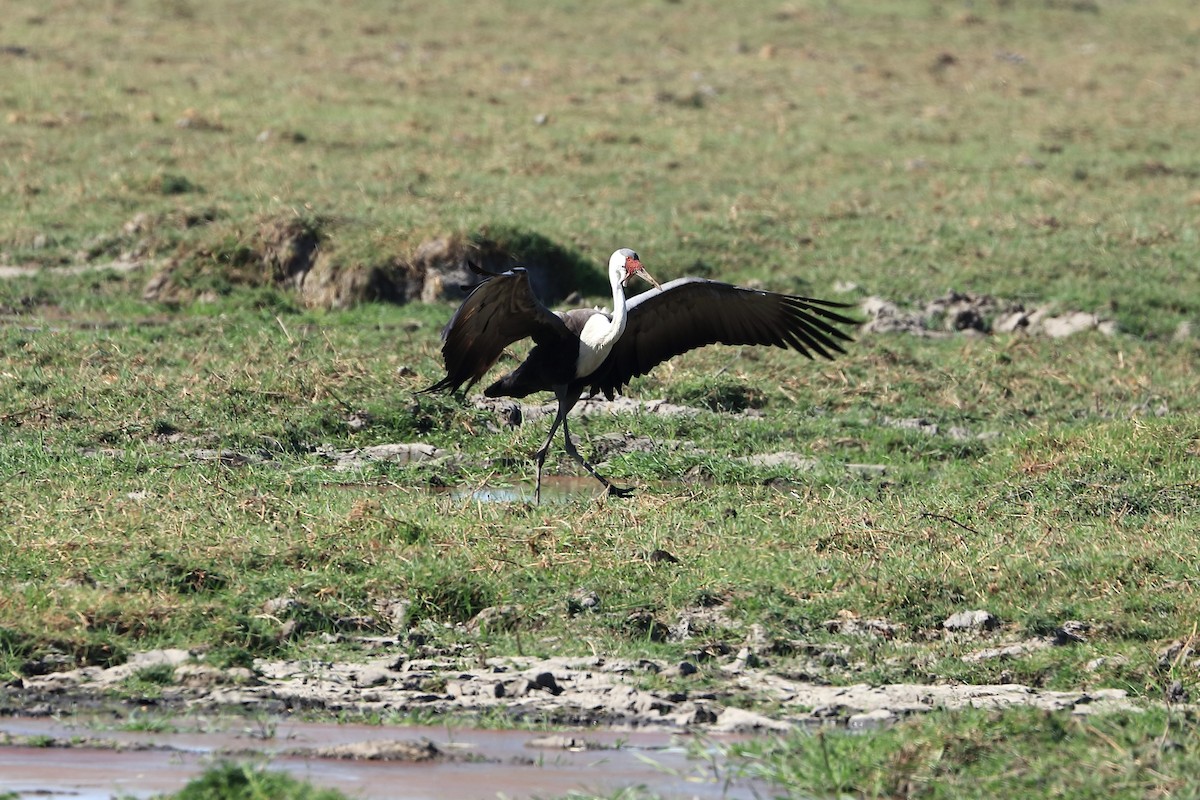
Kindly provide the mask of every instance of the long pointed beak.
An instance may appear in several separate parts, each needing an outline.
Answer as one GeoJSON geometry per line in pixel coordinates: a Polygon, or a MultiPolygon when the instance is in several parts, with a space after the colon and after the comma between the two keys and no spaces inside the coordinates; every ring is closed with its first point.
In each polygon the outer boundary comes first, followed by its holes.
{"type": "Polygon", "coordinates": [[[661,290],[661,286],[658,281],[653,278],[643,267],[637,274],[639,275],[655,287],[661,290]]]}

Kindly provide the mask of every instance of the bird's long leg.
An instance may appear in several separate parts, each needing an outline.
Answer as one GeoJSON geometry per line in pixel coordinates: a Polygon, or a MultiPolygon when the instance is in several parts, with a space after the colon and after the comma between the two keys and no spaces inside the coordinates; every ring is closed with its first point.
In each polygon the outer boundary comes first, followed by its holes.
{"type": "Polygon", "coordinates": [[[618,487],[597,472],[595,468],[578,452],[569,433],[567,422],[564,415],[562,424],[565,448],[568,454],[584,466],[586,470],[604,486],[609,494],[621,497],[633,495],[633,489],[618,487]]]}
{"type": "Polygon", "coordinates": [[[536,453],[536,475],[535,504],[540,504],[540,494],[542,478],[543,466],[555,434],[560,424],[565,427],[565,422],[570,406],[564,402],[564,398],[560,394],[558,398],[559,404],[557,413],[544,444],[536,453]]]}

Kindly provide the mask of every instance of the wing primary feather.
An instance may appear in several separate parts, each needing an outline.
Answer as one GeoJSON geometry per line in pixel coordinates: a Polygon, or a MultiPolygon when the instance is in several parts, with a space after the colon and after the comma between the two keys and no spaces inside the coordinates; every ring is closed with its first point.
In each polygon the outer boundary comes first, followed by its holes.
{"type": "Polygon", "coordinates": [[[558,341],[571,335],[561,318],[551,312],[534,297],[525,269],[518,268],[502,273],[493,273],[469,263],[471,271],[486,276],[467,296],[443,331],[442,353],[447,375],[423,392],[445,391],[456,392],[465,384],[465,391],[469,391],[492,367],[510,344],[525,338],[533,338],[535,342],[558,341]]]}
{"type": "Polygon", "coordinates": [[[588,382],[593,389],[611,396],[634,377],[648,373],[654,366],[684,352],[713,343],[778,346],[793,349],[811,359],[815,357],[833,358],[835,353],[845,352],[840,342],[852,341],[852,337],[835,326],[860,324],[834,309],[849,308],[846,303],[766,292],[698,278],[680,278],[629,300],[627,331],[588,382]]]}

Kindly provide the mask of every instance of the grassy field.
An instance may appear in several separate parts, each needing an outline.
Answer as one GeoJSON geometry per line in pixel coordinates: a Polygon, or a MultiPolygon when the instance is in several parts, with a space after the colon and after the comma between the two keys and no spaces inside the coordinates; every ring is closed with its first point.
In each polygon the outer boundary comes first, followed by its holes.
{"type": "MultiPolygon", "coordinates": [[[[1162,658],[1170,641],[1192,642],[1200,613],[1200,11],[1188,2],[10,3],[0,23],[0,265],[46,269],[0,281],[0,663],[11,677],[35,663],[113,663],[146,648],[202,645],[225,664],[302,651],[310,640],[395,598],[411,601],[411,624],[452,643],[469,635],[442,623],[463,623],[489,605],[518,604],[526,610],[518,631],[488,633],[489,651],[644,653],[674,658],[697,643],[648,642],[629,612],[646,610],[668,624],[684,609],[726,603],[735,628],[707,636],[734,644],[762,623],[773,639],[846,643],[847,665],[828,680],[859,681],[1016,681],[1046,688],[1117,687],[1148,703],[1200,689],[1194,657],[1162,658]],[[1093,313],[1118,323],[1115,336],[864,336],[835,363],[803,363],[793,353],[709,348],[678,359],[633,386],[632,394],[712,409],[689,419],[646,414],[596,418],[572,426],[587,455],[605,434],[632,430],[660,444],[647,453],[614,454],[607,469],[616,479],[642,488],[631,500],[487,505],[433,489],[528,481],[544,425],[497,430],[490,415],[446,398],[415,397],[439,376],[438,333],[451,305],[369,305],[338,311],[308,309],[284,288],[221,284],[222,255],[266,218],[321,219],[323,248],[343,265],[405,259],[428,238],[498,228],[533,231],[598,266],[618,246],[633,246],[660,280],[689,273],[855,302],[871,294],[918,306],[950,289],[1093,313]],[[950,613],[984,607],[1001,621],[997,642],[1052,636],[1066,621],[1086,625],[1084,641],[1015,658],[963,661],[986,642],[941,635],[950,613]],[[459,455],[453,466],[374,466],[335,474],[317,449],[427,441],[459,455]],[[204,300],[167,305],[142,300],[148,278],[166,262],[199,263],[221,289],[204,300]],[[895,626],[893,639],[843,637],[825,621],[856,614],[895,626]],[[730,457],[794,450],[817,462],[811,471],[752,467],[730,457]],[[260,611],[271,598],[299,600],[302,616],[292,639],[260,611]],[[567,614],[576,590],[596,591],[605,611],[567,614]],[[133,261],[133,271],[75,272],[74,267],[133,261]],[[721,404],[760,409],[761,416],[731,418],[721,404]],[[648,561],[655,548],[680,562],[648,561]]],[[[860,773],[833,782],[814,771],[807,788],[819,794],[936,796],[949,771],[970,775],[972,752],[1000,762],[997,791],[1034,752],[1043,770],[1083,761],[1103,768],[1066,772],[1064,793],[1128,797],[1180,792],[1200,750],[1188,714],[1170,719],[1177,749],[1149,763],[1115,758],[1098,741],[1120,739],[1122,753],[1158,747],[1162,725],[1129,725],[1121,737],[1036,737],[1034,716],[932,717],[919,732],[931,752],[971,730],[1019,730],[1011,747],[949,748],[922,781],[906,783],[904,753],[892,757],[890,777],[860,773]]],[[[787,782],[804,788],[804,762],[779,767],[787,782]]]]}

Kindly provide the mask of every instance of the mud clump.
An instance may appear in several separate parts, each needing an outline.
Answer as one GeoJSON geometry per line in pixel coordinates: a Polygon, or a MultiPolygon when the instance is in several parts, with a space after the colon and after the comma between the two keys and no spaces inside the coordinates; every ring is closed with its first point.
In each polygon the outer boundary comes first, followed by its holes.
{"type": "Polygon", "coordinates": [[[402,295],[398,287],[403,286],[403,265],[397,262],[350,265],[339,261],[327,246],[329,221],[319,216],[278,215],[260,218],[249,231],[235,230],[227,233],[216,242],[191,250],[181,250],[147,282],[143,295],[146,300],[169,303],[211,300],[240,288],[275,288],[295,292],[303,305],[311,307],[340,308],[371,300],[400,300],[402,295]]]}
{"type": "Polygon", "coordinates": [[[861,306],[868,319],[861,330],[865,333],[905,333],[924,337],[939,338],[957,334],[980,335],[995,333],[1014,333],[1061,338],[1091,330],[1110,335],[1116,332],[1116,323],[1091,313],[1074,310],[1054,315],[1048,307],[1026,308],[1024,304],[984,294],[950,291],[918,308],[903,308],[896,303],[874,296],[863,301],[861,306]]]}
{"type": "MultiPolygon", "coordinates": [[[[527,269],[535,292],[548,302],[557,302],[578,286],[593,291],[604,287],[597,273],[579,255],[535,233],[509,227],[430,237],[415,244],[376,242],[333,246],[330,232],[340,224],[318,215],[291,214],[262,217],[249,228],[219,231],[203,246],[180,250],[147,283],[143,295],[145,300],[172,303],[212,300],[240,288],[274,288],[297,296],[301,305],[317,308],[347,308],[363,302],[432,302],[444,299],[460,299],[482,278],[470,269],[471,264],[490,272],[502,272],[520,264],[527,269]]],[[[351,240],[343,225],[339,241],[351,240]]]]}
{"type": "Polygon", "coordinates": [[[513,228],[485,228],[473,233],[444,236],[428,239],[417,246],[408,262],[412,281],[407,299],[428,302],[463,299],[472,287],[480,282],[480,277],[471,269],[471,265],[496,274],[522,265],[528,272],[534,294],[548,304],[558,302],[577,290],[587,293],[603,291],[605,283],[594,268],[578,254],[553,242],[540,234],[513,228]]]}
{"type": "MultiPolygon", "coordinates": [[[[111,693],[139,669],[160,663],[174,667],[173,677],[161,687],[160,709],[240,710],[257,714],[277,714],[302,709],[311,714],[373,714],[471,715],[578,725],[617,725],[648,730],[735,732],[787,731],[816,722],[855,725],[856,715],[867,714],[903,716],[943,708],[1025,706],[1084,714],[1134,707],[1124,689],[1050,691],[1019,684],[870,684],[828,680],[848,670],[836,646],[801,642],[778,644],[751,641],[681,663],[598,655],[589,657],[471,656],[446,652],[417,658],[398,653],[395,638],[360,638],[363,654],[353,662],[318,657],[301,660],[255,660],[253,671],[205,664],[200,651],[152,651],[110,668],[90,667],[26,677],[0,689],[0,709],[10,714],[45,716],[91,708],[117,710],[122,705],[111,693]],[[645,676],[672,677],[672,686],[646,687],[645,676]],[[203,666],[206,680],[196,680],[196,666],[203,666]],[[747,705],[763,706],[763,711],[746,710],[747,705]]],[[[373,742],[357,747],[330,746],[320,754],[332,758],[419,761],[437,760],[442,754],[427,743],[373,742]]],[[[887,638],[876,619],[847,627],[841,618],[841,635],[887,638]]],[[[678,630],[643,610],[641,624],[654,624],[664,641],[678,630]]],[[[1024,643],[976,657],[1019,658],[1030,646],[1024,643]]],[[[697,631],[711,635],[709,623],[692,622],[697,631]]]]}

